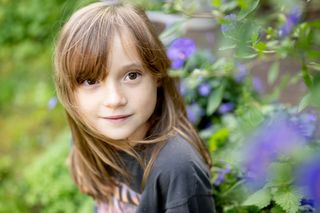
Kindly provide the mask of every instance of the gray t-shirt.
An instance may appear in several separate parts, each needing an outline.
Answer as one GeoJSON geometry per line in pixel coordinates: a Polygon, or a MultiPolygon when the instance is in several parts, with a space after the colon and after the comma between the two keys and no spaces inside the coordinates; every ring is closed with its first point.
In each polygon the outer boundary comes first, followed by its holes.
{"type": "Polygon", "coordinates": [[[204,162],[196,150],[185,140],[179,136],[175,136],[169,140],[165,146],[163,147],[155,161],[149,177],[143,191],[141,191],[141,182],[143,174],[143,171],[138,162],[133,157],[126,155],[122,155],[125,164],[129,172],[133,175],[132,180],[129,184],[130,188],[141,195],[139,204],[136,211],[138,213],[156,213],[160,212],[173,213],[210,213],[215,212],[215,207],[212,195],[212,187],[210,183],[210,175],[208,167],[204,162]]]}

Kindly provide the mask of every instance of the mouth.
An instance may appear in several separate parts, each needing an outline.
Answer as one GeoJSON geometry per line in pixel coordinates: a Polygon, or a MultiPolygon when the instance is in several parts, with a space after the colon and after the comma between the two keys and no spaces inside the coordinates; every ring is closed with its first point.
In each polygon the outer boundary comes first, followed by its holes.
{"type": "Polygon", "coordinates": [[[123,121],[127,119],[131,116],[133,115],[131,114],[127,114],[129,115],[117,115],[102,117],[103,119],[113,122],[118,122],[123,121]]]}

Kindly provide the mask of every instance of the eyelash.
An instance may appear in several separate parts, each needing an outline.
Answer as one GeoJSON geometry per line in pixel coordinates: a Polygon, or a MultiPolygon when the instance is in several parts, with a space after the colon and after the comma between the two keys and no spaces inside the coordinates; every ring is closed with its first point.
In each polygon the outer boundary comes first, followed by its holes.
{"type": "Polygon", "coordinates": [[[132,71],[130,72],[129,72],[125,75],[124,80],[127,81],[125,80],[133,81],[138,80],[136,79],[142,76],[142,73],[138,71],[132,71]],[[135,74],[136,75],[134,79],[128,79],[126,78],[130,78],[130,74],[135,74]]]}
{"type": "MultiPolygon", "coordinates": [[[[142,76],[142,73],[138,71],[132,71],[130,72],[129,72],[125,75],[124,80],[127,81],[133,81],[138,80],[136,79],[142,76]],[[131,73],[132,74],[135,74],[136,75],[134,79],[128,79],[126,78],[130,78],[131,73]]],[[[85,86],[92,86],[97,84],[101,82],[99,80],[87,79],[81,82],[81,84],[85,86]]]]}
{"type": "Polygon", "coordinates": [[[83,84],[85,86],[91,86],[96,84],[100,82],[98,80],[86,79],[88,80],[84,80],[81,84],[83,84]]]}

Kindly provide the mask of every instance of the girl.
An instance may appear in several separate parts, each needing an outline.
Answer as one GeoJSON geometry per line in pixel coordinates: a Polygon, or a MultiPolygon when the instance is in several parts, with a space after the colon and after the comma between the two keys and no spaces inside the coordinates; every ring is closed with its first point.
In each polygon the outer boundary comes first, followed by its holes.
{"type": "Polygon", "coordinates": [[[73,136],[73,145],[70,155],[70,167],[73,178],[80,191],[93,197],[97,202],[97,212],[174,212],[178,213],[193,212],[214,212],[214,202],[212,196],[209,171],[210,157],[195,130],[187,119],[185,107],[174,81],[167,73],[170,64],[165,51],[144,11],[134,6],[116,1],[104,1],[89,5],[75,12],[63,27],[55,50],[55,79],[58,96],[66,111],[68,122],[73,136]]]}

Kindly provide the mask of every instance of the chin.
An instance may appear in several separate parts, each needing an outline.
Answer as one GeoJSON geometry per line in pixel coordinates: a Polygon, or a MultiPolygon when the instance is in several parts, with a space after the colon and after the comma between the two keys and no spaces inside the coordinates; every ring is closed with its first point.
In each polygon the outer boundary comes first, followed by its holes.
{"type": "Polygon", "coordinates": [[[130,135],[128,134],[103,134],[108,138],[109,138],[113,140],[127,140],[130,135]]]}

